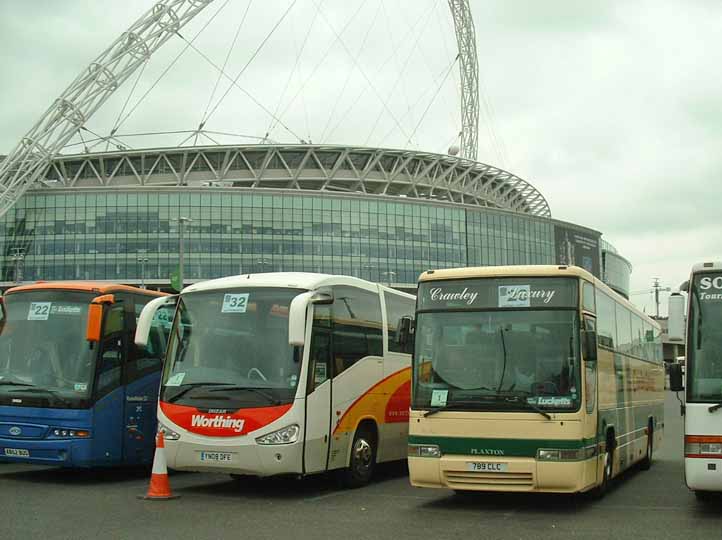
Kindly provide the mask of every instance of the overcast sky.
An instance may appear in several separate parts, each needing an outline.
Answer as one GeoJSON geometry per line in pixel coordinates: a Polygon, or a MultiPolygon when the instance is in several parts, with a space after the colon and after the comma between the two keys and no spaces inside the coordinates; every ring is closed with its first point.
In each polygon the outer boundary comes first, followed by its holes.
{"type": "MultiPolygon", "coordinates": [[[[590,2],[571,0],[471,0],[476,28],[482,95],[487,104],[480,117],[479,160],[502,167],[533,183],[547,198],[554,217],[597,229],[633,263],[632,291],[649,289],[654,276],[673,288],[684,280],[693,262],[722,258],[721,170],[722,108],[722,4],[715,0],[609,0],[590,2]]],[[[87,123],[90,129],[104,136],[128,112],[117,133],[192,130],[205,118],[206,129],[290,142],[305,139],[315,142],[414,148],[443,153],[454,141],[460,127],[456,45],[447,0],[254,0],[216,0],[181,33],[189,41],[208,22],[206,29],[160,82],[153,83],[188,43],[176,37],[155,55],[134,87],[135,76],[87,123]],[[218,72],[209,60],[235,78],[257,51],[256,56],[237,82],[252,98],[233,87],[224,78],[216,88],[218,72]],[[279,26],[261,49],[256,50],[278,22],[279,26]]],[[[4,74],[0,110],[0,153],[7,153],[79,72],[152,4],[146,0],[3,0],[0,4],[1,60],[4,74]]],[[[126,139],[134,148],[181,143],[183,135],[126,139]]],[[[651,294],[631,298],[652,313],[651,294]]],[[[222,142],[254,140],[217,136],[222,142]]]]}

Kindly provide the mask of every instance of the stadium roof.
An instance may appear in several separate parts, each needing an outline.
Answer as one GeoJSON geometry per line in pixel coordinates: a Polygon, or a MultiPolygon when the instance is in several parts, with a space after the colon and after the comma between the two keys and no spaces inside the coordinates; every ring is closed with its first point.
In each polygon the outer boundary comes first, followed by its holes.
{"type": "Polygon", "coordinates": [[[112,152],[65,155],[55,158],[39,184],[45,188],[99,187],[210,186],[260,189],[265,188],[393,196],[498,208],[541,217],[551,217],[550,207],[543,195],[528,182],[508,172],[484,163],[447,155],[406,150],[322,145],[255,145],[207,146],[133,150],[126,149],[112,152]]]}

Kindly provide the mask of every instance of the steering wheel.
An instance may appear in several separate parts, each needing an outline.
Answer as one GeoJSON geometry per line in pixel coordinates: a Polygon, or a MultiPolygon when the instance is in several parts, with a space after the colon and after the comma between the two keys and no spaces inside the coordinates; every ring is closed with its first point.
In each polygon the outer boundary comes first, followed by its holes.
{"type": "Polygon", "coordinates": [[[267,381],[267,379],[264,375],[258,368],[254,367],[252,367],[249,371],[247,375],[247,378],[251,378],[252,374],[254,373],[264,381],[267,381]]]}

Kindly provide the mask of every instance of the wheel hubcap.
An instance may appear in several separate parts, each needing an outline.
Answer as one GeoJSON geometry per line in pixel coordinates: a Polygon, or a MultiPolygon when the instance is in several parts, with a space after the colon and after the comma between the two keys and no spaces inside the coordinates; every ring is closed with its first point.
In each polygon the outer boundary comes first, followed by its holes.
{"type": "Polygon", "coordinates": [[[360,473],[365,473],[370,468],[372,459],[372,448],[368,441],[364,439],[359,439],[354,446],[354,461],[355,469],[360,473]]]}

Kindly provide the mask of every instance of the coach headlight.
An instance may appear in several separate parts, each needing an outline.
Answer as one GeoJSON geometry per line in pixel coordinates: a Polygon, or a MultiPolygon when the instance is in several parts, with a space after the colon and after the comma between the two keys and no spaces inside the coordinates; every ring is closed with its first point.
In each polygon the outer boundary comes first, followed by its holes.
{"type": "Polygon", "coordinates": [[[437,458],[441,457],[441,453],[439,445],[424,445],[408,444],[408,457],[422,457],[437,458]]]}
{"type": "Polygon", "coordinates": [[[596,444],[576,449],[539,449],[537,452],[537,461],[581,461],[589,459],[596,455],[596,444]]]}
{"type": "Polygon", "coordinates": [[[264,435],[255,439],[257,444],[262,445],[272,445],[291,444],[297,442],[300,429],[298,425],[294,424],[264,435]]]}
{"type": "Polygon", "coordinates": [[[162,433],[165,440],[177,440],[180,438],[180,434],[169,428],[160,422],[158,422],[157,432],[162,433]]]}

